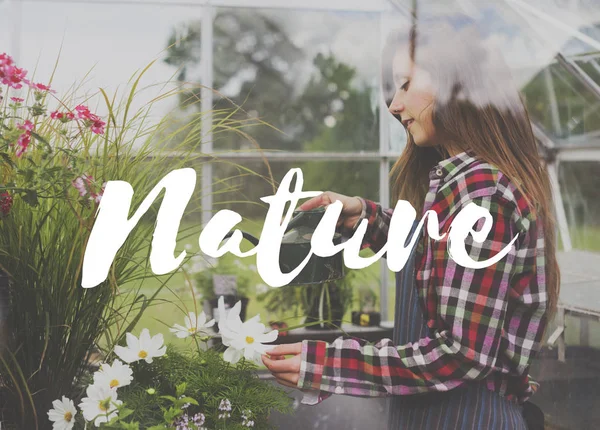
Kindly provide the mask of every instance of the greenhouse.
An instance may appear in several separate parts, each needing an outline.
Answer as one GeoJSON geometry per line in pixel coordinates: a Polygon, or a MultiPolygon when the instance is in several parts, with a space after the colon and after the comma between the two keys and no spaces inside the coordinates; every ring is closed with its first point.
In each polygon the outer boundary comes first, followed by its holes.
{"type": "MultiPolygon", "coordinates": [[[[600,355],[600,4],[592,0],[303,0],[0,0],[0,383],[0,424],[16,429],[85,428],[412,428],[437,429],[434,410],[419,406],[427,418],[420,426],[403,424],[395,398],[426,396],[423,391],[447,391],[495,372],[529,377],[527,401],[543,413],[540,428],[526,420],[529,429],[580,429],[600,427],[598,359],[600,355]],[[425,197],[395,180],[418,166],[396,166],[430,129],[405,115],[419,104],[420,81],[401,80],[399,45],[406,44],[413,76],[439,75],[459,83],[448,88],[447,100],[469,101],[455,111],[433,107],[432,127],[449,126],[448,136],[530,136],[536,145],[535,155],[516,142],[501,147],[498,157],[514,172],[528,172],[502,199],[517,199],[523,185],[538,183],[531,166],[539,166],[551,194],[548,216],[552,220],[560,283],[555,312],[534,319],[552,292],[534,290],[552,282],[552,273],[538,270],[554,261],[554,247],[534,239],[513,256],[538,274],[507,295],[508,311],[499,296],[477,297],[469,309],[464,279],[477,279],[477,269],[463,274],[463,291],[446,297],[454,282],[407,294],[403,287],[408,269],[395,274],[377,243],[392,227],[383,209],[396,207],[397,195],[425,197]],[[342,201],[348,224],[336,224],[337,246],[347,245],[365,218],[369,243],[359,254],[372,262],[363,268],[344,267],[342,254],[313,256],[292,284],[272,289],[257,268],[266,267],[250,250],[257,244],[272,201],[289,170],[300,168],[303,191],[330,192],[352,197],[357,216],[350,220],[350,199],[342,201]],[[423,313],[428,342],[435,339],[477,365],[456,380],[431,377],[430,357],[399,356],[412,376],[391,364],[365,371],[391,359],[381,351],[342,370],[332,365],[349,359],[344,350],[317,363],[302,362],[299,385],[282,377],[262,359],[275,344],[301,359],[338,344],[340,336],[376,343],[389,338],[396,347],[410,321],[423,313]],[[215,235],[219,211],[239,214],[240,248],[249,256],[212,255],[201,245],[215,235]],[[82,271],[104,262],[84,260],[95,243],[117,243],[104,280],[94,288],[81,288],[82,271]],[[463,329],[490,336],[493,320],[505,318],[494,333],[509,363],[472,349],[471,338],[452,340],[463,329]],[[121,217],[109,218],[108,194],[117,193],[116,180],[130,185],[121,217]],[[154,186],[176,169],[196,184],[187,196],[182,181],[163,192],[154,186]],[[157,271],[158,247],[175,264],[178,269],[157,271]],[[450,324],[449,308],[454,308],[454,333],[441,335],[436,324],[450,324]],[[524,106],[511,113],[510,85],[524,106]],[[480,109],[479,122],[451,118],[480,109]],[[373,218],[388,225],[374,234],[373,218]],[[184,206],[167,198],[177,190],[184,206]],[[166,204],[144,204],[149,195],[166,204]],[[494,313],[477,316],[478,305],[494,313]],[[106,222],[105,236],[93,231],[106,222]]],[[[288,273],[304,260],[318,222],[286,206],[289,225],[282,240],[280,266],[289,258],[288,273]]],[[[416,285],[441,275],[438,248],[431,247],[416,261],[416,285]]],[[[478,283],[495,289],[500,265],[488,267],[478,283]]],[[[522,380],[498,382],[503,401],[522,380]]],[[[529,272],[517,263],[509,277],[514,285],[529,272]]],[[[435,206],[433,193],[415,213],[431,204],[444,220],[446,206],[435,206]]],[[[464,419],[453,428],[495,428],[464,419]]],[[[440,107],[446,81],[434,77],[440,107]]],[[[466,363],[446,361],[453,374],[466,363]]],[[[480,188],[473,199],[490,197],[480,188]]],[[[469,183],[456,199],[472,192],[469,183]]],[[[496,215],[494,200],[485,207],[496,215]]]]}

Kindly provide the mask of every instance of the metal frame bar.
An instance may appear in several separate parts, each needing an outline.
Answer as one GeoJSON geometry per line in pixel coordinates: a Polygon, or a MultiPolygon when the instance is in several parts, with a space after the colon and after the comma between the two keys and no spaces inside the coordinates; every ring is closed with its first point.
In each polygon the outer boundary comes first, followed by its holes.
{"type": "Polygon", "coordinates": [[[149,0],[147,1],[135,0],[26,0],[24,1],[35,3],[59,3],[106,4],[119,4],[117,5],[130,4],[172,6],[200,6],[251,8],[288,9],[346,11],[349,12],[382,12],[392,10],[390,3],[386,0],[371,0],[367,1],[361,0],[260,0],[252,0],[252,3],[245,0],[175,0],[171,1],[165,0],[149,0]]]}
{"type": "MultiPolygon", "coordinates": [[[[186,153],[196,159],[207,161],[213,159],[220,159],[242,161],[261,161],[265,159],[271,162],[315,161],[381,161],[382,157],[388,159],[399,157],[402,154],[394,152],[382,155],[377,152],[339,152],[341,153],[331,152],[274,152],[267,151],[261,152],[238,152],[234,151],[222,152],[213,152],[209,153],[186,153]]],[[[164,156],[175,158],[181,156],[185,153],[179,151],[173,151],[164,156]]]]}
{"type": "Polygon", "coordinates": [[[16,63],[19,63],[21,58],[21,40],[20,36],[22,20],[22,5],[21,1],[17,0],[7,0],[9,7],[10,21],[12,25],[12,29],[10,37],[11,39],[10,43],[11,49],[11,55],[16,63]]]}
{"type": "MultiPolygon", "coordinates": [[[[390,141],[389,126],[390,116],[385,114],[388,110],[382,92],[379,91],[379,155],[380,162],[379,167],[380,173],[379,177],[380,199],[380,203],[385,207],[390,207],[390,195],[389,160],[388,156],[390,149],[390,141]]],[[[385,321],[389,319],[387,302],[389,301],[389,271],[386,260],[380,259],[380,287],[379,302],[381,321],[385,321]]],[[[385,40],[386,34],[384,34],[384,17],[381,13],[379,18],[380,36],[380,43],[382,47],[385,40]]],[[[383,59],[379,55],[379,70],[382,70],[383,59]]]]}
{"type": "MultiPolygon", "coordinates": [[[[209,154],[213,152],[213,135],[212,131],[213,125],[213,117],[212,113],[213,99],[213,93],[211,89],[213,85],[213,21],[214,15],[212,6],[204,6],[202,15],[201,44],[202,83],[203,87],[201,91],[201,109],[205,113],[202,118],[202,132],[203,134],[201,147],[203,154],[209,154]]],[[[205,163],[202,167],[202,183],[201,194],[202,216],[202,226],[205,226],[210,220],[212,216],[213,196],[213,167],[211,163],[205,163]]]]}
{"type": "Polygon", "coordinates": [[[560,117],[556,95],[550,70],[545,67],[544,72],[544,78],[549,97],[551,112],[552,122],[554,131],[558,136],[562,135],[562,129],[560,123],[560,117]]]}
{"type": "Polygon", "coordinates": [[[559,63],[563,66],[597,97],[600,101],[600,86],[592,79],[589,76],[580,66],[573,61],[567,58],[559,52],[556,56],[559,63]]]}
{"type": "Polygon", "coordinates": [[[566,215],[564,208],[563,201],[560,191],[560,186],[558,180],[558,167],[556,163],[549,163],[547,167],[554,198],[556,216],[557,220],[558,228],[561,237],[564,250],[568,252],[572,250],[572,245],[566,215]]]}
{"type": "Polygon", "coordinates": [[[591,161],[600,162],[600,152],[596,146],[595,149],[589,147],[587,148],[571,148],[560,151],[557,154],[557,160],[561,162],[591,161]]]}

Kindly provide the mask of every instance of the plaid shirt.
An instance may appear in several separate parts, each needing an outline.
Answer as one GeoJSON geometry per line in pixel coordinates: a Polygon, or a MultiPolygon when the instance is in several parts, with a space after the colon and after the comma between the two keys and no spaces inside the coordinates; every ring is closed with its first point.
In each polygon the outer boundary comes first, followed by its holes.
{"type": "MultiPolygon", "coordinates": [[[[501,171],[465,152],[440,162],[429,174],[430,184],[423,211],[432,210],[438,214],[441,233],[447,232],[453,219],[466,204],[473,202],[487,209],[493,217],[493,227],[483,243],[474,242],[470,234],[465,240],[465,247],[472,260],[487,260],[506,247],[518,233],[518,238],[507,255],[494,265],[479,270],[459,266],[449,256],[447,249],[447,235],[440,241],[431,240],[423,227],[416,251],[416,283],[420,306],[430,334],[417,342],[394,346],[388,338],[374,345],[356,338],[338,338],[331,344],[321,341],[303,341],[298,387],[319,394],[313,403],[319,402],[331,393],[364,396],[406,395],[451,390],[471,381],[482,381],[488,388],[511,400],[525,401],[532,393],[527,373],[531,360],[539,350],[546,321],[546,299],[543,231],[523,196],[501,171]]],[[[384,210],[376,203],[365,200],[365,214],[369,224],[363,245],[377,252],[385,245],[392,209],[384,210]]],[[[476,225],[475,230],[480,230],[483,224],[483,218],[476,225]]]]}

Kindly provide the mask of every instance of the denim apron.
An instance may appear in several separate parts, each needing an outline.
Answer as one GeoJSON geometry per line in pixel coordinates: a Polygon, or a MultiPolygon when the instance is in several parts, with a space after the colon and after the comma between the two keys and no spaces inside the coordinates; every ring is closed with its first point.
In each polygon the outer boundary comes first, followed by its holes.
{"type": "MultiPolygon", "coordinates": [[[[483,382],[470,382],[458,388],[445,392],[435,392],[405,396],[390,396],[387,403],[388,415],[388,429],[425,430],[452,430],[456,429],[465,430],[527,430],[522,411],[522,406],[515,402],[506,400],[495,392],[488,390],[483,382]]],[[[395,346],[415,342],[427,335],[428,329],[423,320],[422,310],[419,305],[417,289],[415,283],[415,245],[404,268],[396,274],[396,294],[393,339],[395,346]]],[[[418,224],[414,223],[413,232],[418,224]]]]}

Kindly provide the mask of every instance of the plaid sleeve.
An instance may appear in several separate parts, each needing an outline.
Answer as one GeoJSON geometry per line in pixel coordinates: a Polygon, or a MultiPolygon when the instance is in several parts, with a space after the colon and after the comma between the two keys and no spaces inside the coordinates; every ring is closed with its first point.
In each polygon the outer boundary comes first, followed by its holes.
{"type": "Polygon", "coordinates": [[[359,197],[363,205],[364,217],[356,224],[355,230],[363,219],[368,219],[368,225],[362,245],[362,249],[367,248],[371,248],[376,254],[386,243],[388,234],[389,224],[392,216],[393,210],[392,208],[386,209],[382,209],[381,205],[369,200],[365,199],[359,197]]]}
{"type": "MultiPolygon", "coordinates": [[[[513,244],[508,255],[493,265],[483,269],[472,269],[459,266],[447,254],[447,236],[439,242],[429,238],[425,251],[432,262],[429,285],[424,298],[427,305],[426,315],[431,335],[416,342],[398,346],[385,339],[374,345],[352,338],[339,338],[330,344],[320,341],[302,341],[302,360],[298,387],[356,396],[406,395],[434,391],[446,391],[459,386],[469,380],[483,379],[494,369],[503,335],[503,327],[507,305],[509,284],[517,253],[515,246],[519,240],[513,244]]],[[[498,194],[470,200],[490,211],[494,224],[487,238],[483,243],[474,242],[470,234],[465,240],[465,248],[473,260],[488,260],[509,244],[517,233],[514,206],[498,194]]],[[[481,219],[474,230],[480,230],[485,220],[481,219]]],[[[450,225],[451,217],[445,225],[450,225]]]]}

